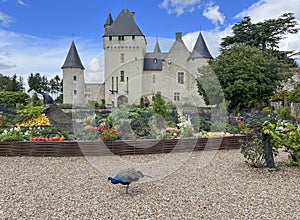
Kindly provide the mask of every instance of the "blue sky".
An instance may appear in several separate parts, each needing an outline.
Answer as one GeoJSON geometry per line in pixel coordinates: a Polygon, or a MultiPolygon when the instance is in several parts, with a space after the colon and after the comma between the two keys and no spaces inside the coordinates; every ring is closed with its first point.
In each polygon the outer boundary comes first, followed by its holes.
{"type": "MultiPolygon", "coordinates": [[[[56,0],[49,1],[35,0],[0,0],[0,73],[7,75],[22,75],[26,80],[30,73],[38,72],[51,78],[56,75],[62,75],[61,67],[64,61],[72,40],[74,40],[85,68],[86,68],[86,81],[102,81],[103,63],[103,52],[102,45],[103,25],[109,11],[115,19],[124,7],[135,12],[136,23],[147,38],[148,46],[148,52],[152,50],[156,37],[158,37],[162,50],[167,51],[173,43],[175,36],[175,32],[182,32],[184,42],[191,51],[200,30],[201,31],[213,56],[219,56],[219,46],[222,37],[230,35],[232,25],[239,21],[246,15],[250,15],[254,22],[262,21],[266,19],[275,18],[286,12],[293,12],[298,20],[300,20],[300,7],[299,0],[234,0],[145,0],[141,1],[133,0],[90,0],[86,1],[56,0]]],[[[281,49],[300,51],[300,34],[287,37],[281,44],[281,49]]]]}

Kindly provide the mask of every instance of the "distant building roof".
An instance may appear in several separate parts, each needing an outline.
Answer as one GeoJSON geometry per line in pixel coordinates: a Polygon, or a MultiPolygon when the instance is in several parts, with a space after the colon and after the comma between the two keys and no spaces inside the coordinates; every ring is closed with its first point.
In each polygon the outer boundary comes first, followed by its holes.
{"type": "MultiPolygon", "coordinates": [[[[105,32],[104,36],[144,36],[139,28],[135,22],[134,17],[134,13],[132,13],[127,9],[123,9],[118,16],[115,21],[111,23],[111,25],[105,32]]],[[[109,18],[108,18],[109,20],[111,19],[109,18]]],[[[108,22],[110,21],[105,21],[108,22]]]]}
{"type": "Polygon", "coordinates": [[[62,67],[62,69],[67,68],[78,68],[85,69],[81,62],[80,58],[75,45],[74,41],[72,41],[71,45],[69,50],[65,61],[62,67]]]}
{"type": "Polygon", "coordinates": [[[209,51],[202,35],[200,31],[198,38],[191,55],[190,58],[190,59],[197,58],[213,58],[209,51]]]}

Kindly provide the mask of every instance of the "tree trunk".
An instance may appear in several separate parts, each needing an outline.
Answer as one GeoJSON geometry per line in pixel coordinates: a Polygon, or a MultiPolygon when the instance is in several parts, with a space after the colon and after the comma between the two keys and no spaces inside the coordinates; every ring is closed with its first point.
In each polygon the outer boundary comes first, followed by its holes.
{"type": "Polygon", "coordinates": [[[270,141],[265,135],[266,134],[262,133],[263,144],[265,156],[265,160],[266,160],[267,167],[272,169],[276,168],[275,165],[273,154],[272,147],[270,141]]]}

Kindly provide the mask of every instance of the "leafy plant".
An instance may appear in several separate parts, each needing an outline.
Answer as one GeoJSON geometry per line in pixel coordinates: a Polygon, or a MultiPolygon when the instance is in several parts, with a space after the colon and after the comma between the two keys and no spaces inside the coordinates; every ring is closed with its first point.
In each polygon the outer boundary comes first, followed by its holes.
{"type": "Polygon", "coordinates": [[[100,139],[103,141],[114,141],[120,139],[119,135],[120,133],[121,132],[117,133],[119,132],[115,129],[113,128],[105,130],[103,130],[100,134],[100,139]]]}
{"type": "Polygon", "coordinates": [[[23,109],[19,110],[18,109],[18,113],[15,119],[15,123],[25,122],[26,121],[33,118],[37,118],[38,116],[42,114],[43,108],[39,106],[34,106],[26,105],[23,109]]]}
{"type": "Polygon", "coordinates": [[[251,140],[245,140],[241,146],[241,152],[246,159],[249,160],[250,160],[252,166],[257,167],[263,166],[265,157],[264,152],[262,138],[257,134],[253,134],[251,140]]]}
{"type": "Polygon", "coordinates": [[[19,127],[15,127],[7,130],[3,130],[3,131],[0,135],[0,141],[20,141],[29,140],[30,135],[27,129],[26,130],[22,129],[19,127]]]}
{"type": "Polygon", "coordinates": [[[273,146],[277,149],[284,147],[289,154],[289,157],[291,165],[300,166],[300,127],[291,123],[284,121],[279,121],[275,124],[274,124],[270,122],[266,122],[263,126],[263,132],[268,135],[269,138],[273,146]]]}

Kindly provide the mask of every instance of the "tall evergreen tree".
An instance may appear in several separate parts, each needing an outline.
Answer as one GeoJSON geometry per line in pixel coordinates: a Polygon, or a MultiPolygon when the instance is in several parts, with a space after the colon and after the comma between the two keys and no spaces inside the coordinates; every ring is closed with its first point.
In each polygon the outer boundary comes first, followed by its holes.
{"type": "Polygon", "coordinates": [[[262,22],[252,23],[251,19],[252,18],[248,16],[244,17],[242,21],[235,24],[232,28],[233,36],[228,36],[222,39],[221,47],[221,51],[223,51],[237,45],[247,45],[256,47],[263,51],[270,54],[278,59],[286,68],[293,67],[297,67],[298,65],[294,59],[289,56],[294,51],[279,51],[279,42],[286,37],[287,34],[296,34],[300,29],[296,20],[293,13],[285,13],[276,19],[269,19],[262,22]]]}

